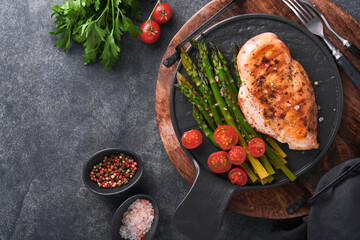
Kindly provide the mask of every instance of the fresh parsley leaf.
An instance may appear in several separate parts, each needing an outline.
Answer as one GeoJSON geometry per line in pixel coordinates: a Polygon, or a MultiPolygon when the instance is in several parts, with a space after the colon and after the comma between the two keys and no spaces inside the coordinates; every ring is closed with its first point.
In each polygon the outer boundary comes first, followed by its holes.
{"type": "Polygon", "coordinates": [[[70,46],[71,39],[81,44],[84,48],[84,65],[91,63],[96,61],[97,57],[100,57],[101,63],[108,69],[112,67],[116,63],[120,56],[121,51],[121,47],[120,43],[123,33],[128,32],[134,39],[141,31],[126,14],[126,9],[131,9],[131,17],[137,19],[141,19],[141,11],[142,7],[138,0],[70,0],[60,5],[53,5],[51,17],[55,17],[55,30],[49,33],[55,35],[61,34],[61,37],[55,42],[54,47],[59,46],[65,51],[70,46]]]}
{"type": "Polygon", "coordinates": [[[108,69],[115,64],[118,59],[120,55],[121,49],[117,45],[115,42],[113,35],[113,33],[111,33],[107,38],[101,55],[101,59],[102,59],[101,63],[108,69]]]}
{"type": "Polygon", "coordinates": [[[96,12],[97,11],[100,9],[100,0],[96,0],[94,4],[96,12]]]}

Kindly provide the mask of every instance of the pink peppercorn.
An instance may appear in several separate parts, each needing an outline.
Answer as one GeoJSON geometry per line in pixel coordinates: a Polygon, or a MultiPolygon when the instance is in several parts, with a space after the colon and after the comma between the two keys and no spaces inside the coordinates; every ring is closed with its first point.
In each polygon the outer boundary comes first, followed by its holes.
{"type": "Polygon", "coordinates": [[[101,188],[110,188],[119,187],[123,185],[128,183],[133,176],[134,176],[137,169],[137,163],[131,157],[126,155],[122,153],[122,154],[113,155],[109,156],[105,156],[102,162],[95,165],[90,172],[89,176],[91,180],[97,182],[97,185],[101,188]]]}

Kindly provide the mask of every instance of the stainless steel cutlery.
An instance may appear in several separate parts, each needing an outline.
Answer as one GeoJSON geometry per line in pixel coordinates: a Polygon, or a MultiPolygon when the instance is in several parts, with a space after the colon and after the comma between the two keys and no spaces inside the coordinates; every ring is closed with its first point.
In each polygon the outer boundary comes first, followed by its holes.
{"type": "Polygon", "coordinates": [[[360,74],[351,63],[325,36],[323,30],[323,24],[321,20],[318,16],[312,9],[309,5],[304,3],[302,4],[298,1],[302,2],[306,0],[282,0],[295,14],[310,32],[322,38],[325,43],[330,50],[335,59],[337,63],[344,71],[357,87],[360,90],[360,74]]]}
{"type": "Polygon", "coordinates": [[[347,39],[340,34],[332,28],[323,14],[316,8],[315,4],[312,3],[308,0],[298,0],[301,2],[307,5],[308,6],[320,16],[322,20],[330,31],[341,41],[343,45],[349,49],[356,57],[360,59],[360,49],[358,48],[354,45],[347,39]]]}

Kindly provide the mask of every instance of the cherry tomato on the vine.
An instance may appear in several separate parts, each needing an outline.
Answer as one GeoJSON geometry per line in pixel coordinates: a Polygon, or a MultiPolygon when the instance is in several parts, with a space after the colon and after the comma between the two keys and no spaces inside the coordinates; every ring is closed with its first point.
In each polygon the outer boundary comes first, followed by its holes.
{"type": "Polygon", "coordinates": [[[172,15],[172,9],[168,4],[164,3],[160,3],[158,4],[157,4],[154,11],[152,16],[155,21],[161,24],[164,23],[168,22],[171,19],[172,15]]]}
{"type": "Polygon", "coordinates": [[[153,43],[157,41],[160,35],[160,27],[158,23],[154,21],[150,20],[149,21],[145,21],[140,27],[140,29],[144,32],[140,34],[139,35],[140,39],[145,43],[149,44],[153,43]]]}

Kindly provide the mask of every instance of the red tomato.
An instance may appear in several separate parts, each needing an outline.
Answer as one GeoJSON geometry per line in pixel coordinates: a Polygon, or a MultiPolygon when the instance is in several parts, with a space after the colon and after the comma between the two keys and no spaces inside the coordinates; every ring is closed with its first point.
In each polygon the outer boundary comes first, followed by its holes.
{"type": "Polygon", "coordinates": [[[139,35],[141,40],[145,43],[150,44],[156,42],[160,35],[160,27],[158,23],[154,21],[150,20],[143,23],[140,27],[140,29],[144,32],[140,34],[139,35]]]}
{"type": "Polygon", "coordinates": [[[265,152],[265,145],[264,141],[260,138],[253,138],[248,144],[249,153],[254,157],[261,157],[265,152]]]}
{"type": "Polygon", "coordinates": [[[237,144],[238,140],[238,135],[234,129],[230,126],[226,125],[221,125],[223,126],[219,126],[214,132],[214,139],[220,146],[223,150],[229,149],[233,146],[237,144]]]}
{"type": "Polygon", "coordinates": [[[228,154],[229,161],[233,164],[235,165],[239,165],[243,163],[246,158],[246,151],[243,147],[239,146],[233,146],[228,154]]]}
{"type": "Polygon", "coordinates": [[[182,143],[185,148],[192,149],[197,147],[201,144],[202,140],[202,134],[197,130],[193,130],[195,129],[188,131],[183,134],[181,139],[182,143]]]}
{"type": "Polygon", "coordinates": [[[155,21],[161,24],[164,23],[168,22],[171,19],[172,15],[172,9],[168,4],[164,3],[160,3],[158,4],[157,4],[154,11],[152,16],[155,21]]]}
{"type": "Polygon", "coordinates": [[[227,153],[223,151],[217,151],[219,152],[212,153],[209,157],[207,163],[210,169],[211,170],[216,173],[224,173],[230,170],[231,166],[232,166],[227,156],[227,153]]]}
{"type": "Polygon", "coordinates": [[[242,168],[238,167],[239,168],[234,168],[229,172],[228,176],[230,180],[233,184],[236,184],[240,186],[244,186],[247,182],[248,177],[246,173],[242,168]]]}

